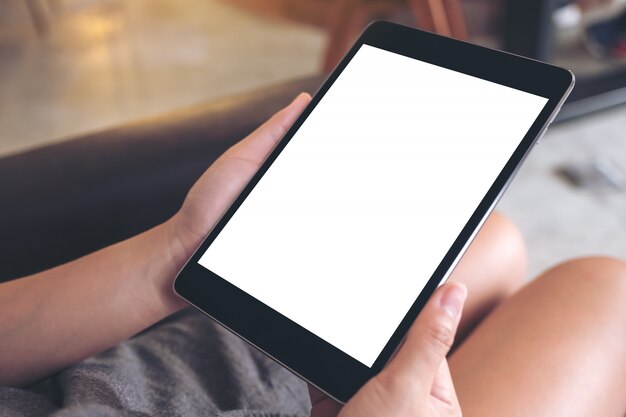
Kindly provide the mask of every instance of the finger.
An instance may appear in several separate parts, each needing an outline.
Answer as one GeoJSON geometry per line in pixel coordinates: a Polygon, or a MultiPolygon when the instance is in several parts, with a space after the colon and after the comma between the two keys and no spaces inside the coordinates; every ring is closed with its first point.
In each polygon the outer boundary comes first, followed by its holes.
{"type": "Polygon", "coordinates": [[[241,158],[249,159],[260,163],[266,158],[269,153],[285,134],[305,108],[311,100],[311,96],[306,93],[300,93],[289,105],[274,115],[266,122],[247,137],[232,148],[229,152],[234,156],[241,158]]]}
{"type": "Polygon", "coordinates": [[[331,398],[316,388],[310,385],[308,385],[312,408],[310,413],[311,417],[336,417],[341,409],[341,405],[331,398]]]}
{"type": "Polygon", "coordinates": [[[453,409],[460,408],[458,402],[447,361],[444,359],[440,364],[435,377],[431,390],[431,396],[435,398],[441,402],[443,406],[453,409]]]}
{"type": "Polygon", "coordinates": [[[410,381],[412,386],[430,391],[441,363],[452,345],[461,315],[463,305],[467,296],[467,291],[464,285],[459,283],[449,283],[440,287],[426,305],[409,331],[405,341],[399,350],[396,356],[380,374],[383,379],[387,374],[394,379],[410,381]]]}
{"type": "Polygon", "coordinates": [[[324,400],[324,399],[328,397],[328,396],[321,391],[315,387],[309,384],[307,384],[310,398],[311,399],[311,403],[314,407],[316,405],[315,404],[324,400]]]}

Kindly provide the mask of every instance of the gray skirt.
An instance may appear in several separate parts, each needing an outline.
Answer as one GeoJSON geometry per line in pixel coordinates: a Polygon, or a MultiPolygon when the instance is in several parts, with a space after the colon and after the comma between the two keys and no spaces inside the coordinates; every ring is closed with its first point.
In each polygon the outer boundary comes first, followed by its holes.
{"type": "Polygon", "coordinates": [[[306,384],[298,378],[206,317],[191,309],[185,309],[119,345],[62,371],[57,374],[26,389],[0,387],[0,416],[107,416],[226,416],[230,417],[275,416],[309,416],[310,404],[306,384]]]}

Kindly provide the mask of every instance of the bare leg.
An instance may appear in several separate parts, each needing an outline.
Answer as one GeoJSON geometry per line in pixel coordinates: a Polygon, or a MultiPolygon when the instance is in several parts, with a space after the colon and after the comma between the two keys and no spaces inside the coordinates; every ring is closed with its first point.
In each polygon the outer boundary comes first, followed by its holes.
{"type": "Polygon", "coordinates": [[[585,258],[562,264],[548,271],[504,302],[484,320],[450,358],[450,366],[464,416],[601,416],[623,417],[626,410],[626,294],[626,263],[608,258],[585,258]]]}
{"type": "Polygon", "coordinates": [[[521,287],[526,271],[526,252],[522,236],[516,226],[502,214],[494,212],[489,217],[453,273],[450,279],[459,282],[463,282],[468,288],[468,299],[465,306],[457,340],[462,340],[465,335],[502,300],[521,287]]]}

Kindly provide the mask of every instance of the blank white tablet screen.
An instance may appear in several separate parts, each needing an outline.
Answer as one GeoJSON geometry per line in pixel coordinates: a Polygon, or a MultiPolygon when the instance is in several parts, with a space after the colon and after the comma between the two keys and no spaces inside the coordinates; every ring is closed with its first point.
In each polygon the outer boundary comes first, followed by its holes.
{"type": "Polygon", "coordinates": [[[364,44],[228,223],[200,259],[200,264],[367,366],[371,366],[548,100],[531,94],[366,45],[364,44]]]}

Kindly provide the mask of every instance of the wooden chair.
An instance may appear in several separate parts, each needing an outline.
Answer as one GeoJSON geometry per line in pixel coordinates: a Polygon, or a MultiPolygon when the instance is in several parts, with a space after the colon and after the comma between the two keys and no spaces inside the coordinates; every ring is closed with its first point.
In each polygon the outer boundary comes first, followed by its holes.
{"type": "Polygon", "coordinates": [[[329,39],[323,65],[324,72],[330,72],[338,62],[358,35],[371,20],[392,14],[402,7],[408,7],[414,19],[414,23],[419,28],[446,36],[466,40],[468,36],[462,9],[459,0],[335,0],[328,21],[329,39]]]}
{"type": "Polygon", "coordinates": [[[50,12],[59,12],[61,7],[59,0],[49,0],[45,1],[41,0],[25,0],[25,4],[36,32],[39,37],[43,37],[49,32],[51,23],[50,22],[50,12]]]}

